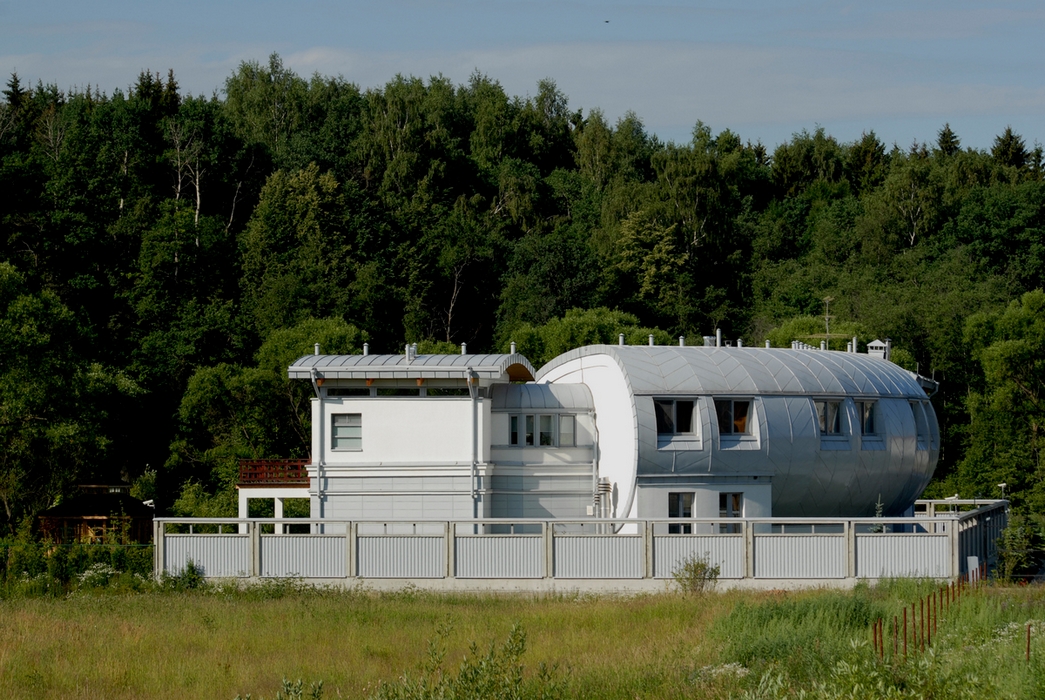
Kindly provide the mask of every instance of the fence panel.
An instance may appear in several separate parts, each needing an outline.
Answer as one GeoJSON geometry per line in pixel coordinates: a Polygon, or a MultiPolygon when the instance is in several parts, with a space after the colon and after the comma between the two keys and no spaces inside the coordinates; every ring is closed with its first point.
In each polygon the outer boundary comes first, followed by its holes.
{"type": "Polygon", "coordinates": [[[543,574],[543,540],[542,536],[524,535],[481,535],[477,536],[459,536],[455,538],[455,575],[460,578],[541,578],[543,574]]]}
{"type": "Polygon", "coordinates": [[[327,535],[262,535],[260,539],[260,576],[267,577],[340,578],[346,575],[345,557],[346,541],[345,536],[327,535]]]}
{"type": "Polygon", "coordinates": [[[197,535],[167,534],[165,539],[163,568],[167,573],[176,575],[183,571],[188,561],[192,560],[205,577],[250,577],[252,569],[250,536],[246,535],[230,534],[211,534],[197,535]]]}
{"type": "Polygon", "coordinates": [[[645,563],[643,555],[643,540],[642,536],[626,535],[592,535],[588,536],[556,536],[554,540],[554,577],[559,578],[643,578],[645,570],[645,563]]]}
{"type": "Polygon", "coordinates": [[[856,577],[863,578],[910,577],[944,578],[950,576],[950,538],[945,535],[896,534],[859,534],[855,536],[856,556],[856,577]]]}
{"type": "Polygon", "coordinates": [[[844,578],[847,570],[845,537],[840,535],[755,535],[754,540],[754,574],[756,578],[780,578],[811,579],[844,578]]]}
{"type": "Polygon", "coordinates": [[[359,536],[357,541],[358,577],[366,578],[443,578],[446,572],[446,553],[445,538],[441,536],[359,536]]]}
{"type": "Polygon", "coordinates": [[[730,579],[744,578],[744,535],[724,535],[710,536],[688,535],[665,535],[654,537],[654,578],[671,578],[672,572],[682,561],[691,556],[707,557],[709,564],[720,566],[719,578],[730,579]]]}

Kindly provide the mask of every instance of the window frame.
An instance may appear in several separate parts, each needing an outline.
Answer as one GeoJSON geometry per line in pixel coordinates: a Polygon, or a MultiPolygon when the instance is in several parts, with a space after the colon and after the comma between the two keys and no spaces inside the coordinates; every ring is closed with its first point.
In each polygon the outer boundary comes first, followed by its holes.
{"type": "Polygon", "coordinates": [[[330,413],[330,425],[331,429],[330,436],[330,450],[333,452],[359,452],[363,451],[362,418],[362,414],[357,412],[349,413],[330,413]],[[359,435],[338,435],[338,428],[356,428],[359,435]],[[355,440],[357,446],[338,446],[338,440],[355,440]],[[342,418],[349,420],[355,418],[355,424],[348,422],[339,426],[338,420],[342,418]]]}
{"type": "MultiPolygon", "coordinates": [[[[745,505],[744,492],[727,492],[723,491],[719,493],[719,519],[736,519],[744,517],[744,509],[745,505]]],[[[719,523],[719,530],[720,534],[737,534],[741,532],[741,525],[738,523],[719,523]]]]}
{"type": "Polygon", "coordinates": [[[845,400],[826,398],[824,399],[813,399],[813,407],[819,433],[822,438],[848,438],[842,418],[844,412],[845,400]],[[831,405],[835,407],[833,425],[830,430],[827,424],[831,417],[828,410],[831,405]],[[824,407],[822,412],[820,406],[824,407]]]}
{"type": "Polygon", "coordinates": [[[756,436],[752,428],[754,422],[754,399],[745,397],[722,397],[713,399],[717,425],[720,438],[740,440],[746,438],[756,436]],[[736,424],[736,404],[747,405],[744,420],[745,429],[741,431],[735,430],[736,424]],[[729,420],[725,425],[730,429],[723,432],[723,413],[721,409],[725,403],[729,404],[729,420]]]}
{"type": "Polygon", "coordinates": [[[508,413],[508,447],[533,447],[544,448],[573,447],[577,446],[577,414],[564,412],[547,412],[543,413],[508,413]],[[572,431],[562,431],[564,421],[571,423],[572,431]],[[568,444],[563,443],[563,435],[570,435],[568,444]]]}
{"type": "Polygon", "coordinates": [[[860,433],[863,438],[873,438],[880,437],[880,432],[878,426],[878,414],[877,401],[871,400],[860,400],[855,402],[859,419],[860,427],[860,433]],[[868,419],[870,419],[870,430],[868,430],[868,419]]]}
{"type": "MultiPolygon", "coordinates": [[[[695,499],[695,492],[691,491],[685,491],[683,492],[668,492],[668,518],[689,519],[693,519],[693,507],[695,499]]],[[[672,524],[668,523],[668,534],[692,534],[692,523],[682,523],[672,524]]]]}

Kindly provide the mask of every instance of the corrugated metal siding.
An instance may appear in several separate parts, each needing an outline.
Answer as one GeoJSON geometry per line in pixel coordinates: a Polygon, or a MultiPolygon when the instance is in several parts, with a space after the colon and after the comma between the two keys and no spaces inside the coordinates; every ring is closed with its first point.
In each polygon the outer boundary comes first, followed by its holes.
{"type": "Polygon", "coordinates": [[[420,536],[360,536],[357,541],[358,573],[359,577],[382,578],[443,578],[446,572],[446,560],[445,541],[444,537],[420,536]]]}
{"type": "Polygon", "coordinates": [[[346,541],[345,536],[317,535],[269,535],[260,537],[261,577],[272,577],[339,578],[346,575],[345,559],[346,541]]]}
{"type": "Polygon", "coordinates": [[[543,574],[543,538],[539,536],[529,536],[509,535],[505,536],[488,535],[473,537],[456,537],[455,542],[455,575],[460,578],[541,578],[543,574]]]}
{"type": "Polygon", "coordinates": [[[250,576],[252,567],[249,536],[233,534],[227,535],[184,535],[170,534],[165,536],[164,549],[164,570],[171,574],[181,573],[190,558],[206,577],[241,577],[250,576]]]}
{"type": "Polygon", "coordinates": [[[742,535],[703,536],[654,536],[654,577],[659,578],[670,578],[674,569],[689,556],[706,557],[711,565],[718,565],[720,569],[719,577],[727,579],[744,578],[744,540],[742,535]]]}
{"type": "Polygon", "coordinates": [[[846,537],[839,535],[765,535],[754,537],[754,572],[756,578],[844,578],[846,574],[846,537]]]}
{"type": "Polygon", "coordinates": [[[871,535],[856,535],[856,576],[863,578],[902,577],[926,577],[941,578],[949,576],[950,543],[947,535],[890,534],[871,535]]]}
{"type": "Polygon", "coordinates": [[[643,545],[642,538],[636,536],[609,535],[605,536],[557,536],[554,540],[554,577],[559,578],[641,578],[644,574],[643,545]]]}

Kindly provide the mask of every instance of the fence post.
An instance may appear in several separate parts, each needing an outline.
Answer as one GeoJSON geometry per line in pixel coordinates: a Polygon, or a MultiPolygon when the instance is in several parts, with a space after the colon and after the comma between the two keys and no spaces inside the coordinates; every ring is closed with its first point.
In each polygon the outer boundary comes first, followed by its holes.
{"type": "Polygon", "coordinates": [[[755,574],[754,530],[753,523],[745,519],[742,524],[744,536],[744,578],[754,578],[755,574]]]}
{"type": "Polygon", "coordinates": [[[348,558],[346,562],[347,577],[359,577],[358,564],[358,522],[352,521],[347,525],[346,530],[348,553],[348,558]]]}
{"type": "Polygon", "coordinates": [[[950,539],[951,549],[951,570],[950,574],[952,581],[961,574],[960,564],[961,560],[960,553],[960,525],[957,519],[947,521],[948,534],[950,539]]]}
{"type": "Polygon", "coordinates": [[[453,522],[445,522],[444,527],[446,550],[446,578],[450,579],[455,578],[455,526],[453,522]]]}
{"type": "Polygon", "coordinates": [[[643,557],[644,561],[643,574],[643,578],[653,578],[654,569],[653,530],[653,526],[650,521],[643,521],[643,557]]]}
{"type": "Polygon", "coordinates": [[[542,532],[544,547],[544,574],[543,578],[553,578],[554,574],[554,531],[553,524],[548,521],[542,521],[542,532]]]}
{"type": "Polygon", "coordinates": [[[855,529],[851,521],[844,521],[843,525],[846,544],[846,570],[847,578],[855,578],[857,575],[856,558],[856,536],[855,529]]]}
{"type": "Polygon", "coordinates": [[[250,534],[250,544],[252,567],[251,575],[256,578],[260,576],[261,570],[260,541],[260,524],[256,521],[251,521],[248,526],[250,534]]]}
{"type": "Polygon", "coordinates": [[[165,569],[164,563],[165,555],[164,547],[165,541],[165,526],[161,520],[153,519],[153,526],[154,558],[154,574],[157,581],[161,580],[165,569]]]}

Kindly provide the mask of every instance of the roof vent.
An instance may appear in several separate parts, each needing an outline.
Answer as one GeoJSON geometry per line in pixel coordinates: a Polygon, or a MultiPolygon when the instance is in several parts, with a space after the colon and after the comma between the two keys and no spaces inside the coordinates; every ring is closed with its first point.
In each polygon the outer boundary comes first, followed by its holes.
{"type": "Polygon", "coordinates": [[[314,355],[318,356],[319,354],[320,356],[320,344],[315,342],[314,347],[314,355]]]}
{"type": "Polygon", "coordinates": [[[887,342],[884,342],[878,339],[875,339],[867,344],[867,353],[869,356],[876,357],[880,359],[888,359],[888,352],[889,348],[887,342]]]}
{"type": "Polygon", "coordinates": [[[619,333],[618,340],[619,347],[620,346],[624,346],[625,344],[625,337],[624,333],[619,333]]]}
{"type": "Polygon", "coordinates": [[[650,347],[654,346],[654,336],[653,334],[649,334],[648,339],[648,343],[650,347]]]}
{"type": "Polygon", "coordinates": [[[467,343],[462,341],[461,346],[461,355],[466,355],[467,353],[467,343]]]}
{"type": "Polygon", "coordinates": [[[685,337],[683,336],[679,336],[679,346],[681,347],[685,347],[685,337]]]}
{"type": "Polygon", "coordinates": [[[771,344],[770,340],[767,339],[765,342],[765,348],[767,348],[767,349],[771,348],[771,344]]]}
{"type": "Polygon", "coordinates": [[[722,345],[722,333],[721,329],[716,329],[716,336],[715,334],[716,340],[716,347],[721,347],[722,345]]]}
{"type": "Polygon", "coordinates": [[[408,342],[405,347],[405,358],[407,363],[410,363],[412,359],[411,354],[411,346],[408,342]]]}
{"type": "Polygon", "coordinates": [[[364,342],[362,352],[363,356],[368,356],[369,354],[369,344],[364,342]]]}
{"type": "Polygon", "coordinates": [[[517,347],[515,342],[513,340],[510,344],[510,353],[514,355],[517,351],[517,347]]]}

